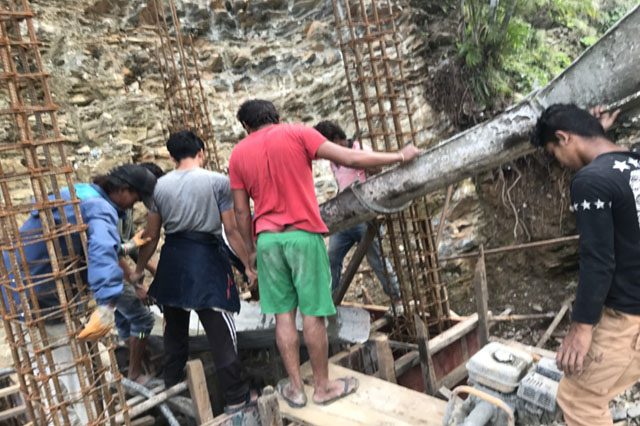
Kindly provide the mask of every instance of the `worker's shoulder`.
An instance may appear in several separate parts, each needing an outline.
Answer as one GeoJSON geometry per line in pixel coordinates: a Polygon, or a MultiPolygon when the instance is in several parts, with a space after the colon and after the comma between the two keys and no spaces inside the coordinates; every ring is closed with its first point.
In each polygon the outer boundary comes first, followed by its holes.
{"type": "Polygon", "coordinates": [[[118,213],[116,208],[111,203],[101,196],[92,197],[83,199],[79,202],[84,221],[89,221],[95,218],[108,218],[109,221],[116,223],[118,220],[118,213]]]}

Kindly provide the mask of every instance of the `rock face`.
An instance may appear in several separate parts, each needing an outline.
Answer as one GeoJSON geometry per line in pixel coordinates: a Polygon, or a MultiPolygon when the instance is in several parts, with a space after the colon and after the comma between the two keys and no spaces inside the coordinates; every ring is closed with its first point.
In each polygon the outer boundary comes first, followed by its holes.
{"type": "MultiPolygon", "coordinates": [[[[165,132],[163,125],[167,118],[156,50],[158,39],[152,30],[153,16],[153,0],[63,0],[52,2],[33,0],[32,6],[37,15],[37,30],[47,70],[52,73],[52,90],[61,108],[59,116],[62,130],[69,140],[69,153],[76,165],[80,181],[120,163],[143,160],[156,161],[167,170],[173,166],[164,148],[165,132]]],[[[324,0],[269,1],[175,0],[183,32],[194,37],[203,83],[220,153],[226,162],[233,146],[245,133],[234,117],[238,107],[245,100],[258,97],[273,100],[285,121],[300,121],[311,125],[324,117],[340,121],[350,135],[354,128],[340,51],[333,28],[332,2],[324,0]]],[[[425,46],[420,37],[410,36],[405,41],[409,78],[417,87],[422,77],[420,71],[426,69],[420,53],[425,46]]],[[[321,203],[337,192],[328,165],[320,163],[316,168],[318,196],[321,203]]],[[[415,121],[433,125],[432,113],[424,101],[415,121]]],[[[407,34],[417,34],[407,9],[399,30],[407,34]]]]}

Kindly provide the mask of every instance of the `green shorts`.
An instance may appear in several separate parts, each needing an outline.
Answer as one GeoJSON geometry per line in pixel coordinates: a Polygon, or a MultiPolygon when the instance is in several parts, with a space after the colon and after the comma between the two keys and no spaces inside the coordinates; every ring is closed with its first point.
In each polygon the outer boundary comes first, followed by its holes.
{"type": "Polygon", "coordinates": [[[322,235],[303,231],[289,231],[291,232],[274,233],[264,232],[259,234],[257,242],[257,259],[259,292],[262,312],[266,314],[277,314],[289,312],[298,306],[301,313],[308,316],[328,316],[336,314],[331,292],[331,276],[327,251],[322,235]]]}

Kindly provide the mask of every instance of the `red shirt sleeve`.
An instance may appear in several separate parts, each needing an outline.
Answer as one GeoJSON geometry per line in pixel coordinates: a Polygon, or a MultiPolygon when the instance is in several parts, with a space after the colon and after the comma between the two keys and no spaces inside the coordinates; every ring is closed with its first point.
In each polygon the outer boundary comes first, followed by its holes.
{"type": "Polygon", "coordinates": [[[244,182],[242,178],[239,162],[235,159],[238,155],[237,150],[234,150],[229,160],[229,172],[230,186],[232,190],[246,190],[244,182]]]}
{"type": "Polygon", "coordinates": [[[304,146],[307,153],[311,159],[315,159],[318,148],[327,140],[323,135],[313,128],[301,125],[298,125],[296,130],[298,135],[304,146]]]}

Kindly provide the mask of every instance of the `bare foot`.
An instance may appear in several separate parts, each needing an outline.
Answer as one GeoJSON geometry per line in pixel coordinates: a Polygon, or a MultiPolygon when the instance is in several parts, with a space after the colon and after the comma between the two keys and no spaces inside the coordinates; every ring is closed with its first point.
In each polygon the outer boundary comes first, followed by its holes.
{"type": "Polygon", "coordinates": [[[353,393],[357,390],[359,383],[357,379],[353,377],[345,377],[333,381],[329,381],[326,387],[322,388],[316,388],[314,393],[313,400],[316,404],[326,405],[353,393]]]}

